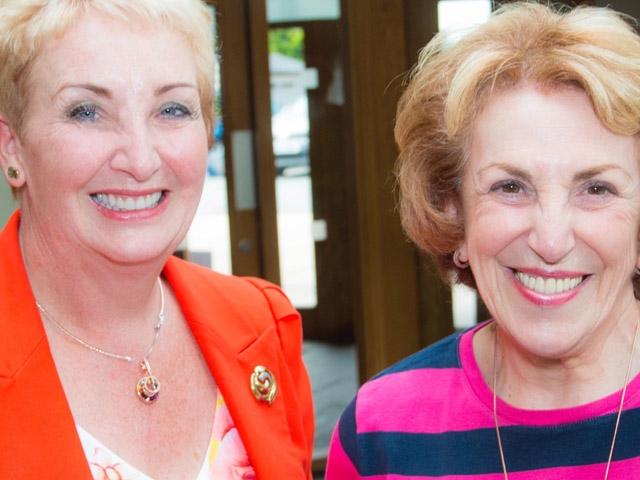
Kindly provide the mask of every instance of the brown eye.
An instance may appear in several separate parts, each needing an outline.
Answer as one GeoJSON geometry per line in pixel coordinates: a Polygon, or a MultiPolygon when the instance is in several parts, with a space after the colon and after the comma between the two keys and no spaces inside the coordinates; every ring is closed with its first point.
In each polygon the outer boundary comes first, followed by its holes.
{"type": "Polygon", "coordinates": [[[587,193],[591,195],[603,195],[609,192],[609,190],[606,186],[598,184],[594,185],[592,185],[587,188],[587,193]]]}
{"type": "Polygon", "coordinates": [[[521,187],[517,184],[512,183],[508,183],[501,186],[501,188],[502,192],[507,193],[515,194],[516,193],[520,193],[521,189],[521,187]]]}

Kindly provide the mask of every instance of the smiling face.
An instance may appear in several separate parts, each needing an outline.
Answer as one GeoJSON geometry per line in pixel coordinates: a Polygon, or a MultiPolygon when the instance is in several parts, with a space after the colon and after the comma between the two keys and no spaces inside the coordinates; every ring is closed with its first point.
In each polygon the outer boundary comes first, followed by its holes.
{"type": "Polygon", "coordinates": [[[637,314],[631,279],[638,262],[638,234],[640,226],[640,178],[636,138],[614,135],[604,128],[595,115],[586,94],[575,89],[565,88],[547,92],[527,85],[496,95],[476,119],[462,185],[465,237],[460,258],[470,262],[481,296],[501,327],[526,351],[548,358],[561,358],[578,352],[603,339],[616,323],[637,314]]]}
{"type": "Polygon", "coordinates": [[[81,18],[62,38],[50,40],[36,60],[33,69],[33,94],[29,100],[25,126],[12,147],[25,187],[22,198],[21,236],[27,247],[33,241],[41,247],[66,249],[76,254],[89,253],[120,263],[138,263],[169,256],[186,234],[198,204],[206,172],[207,136],[202,118],[195,63],[191,50],[181,37],[167,29],[135,26],[94,13],[81,18]]]}

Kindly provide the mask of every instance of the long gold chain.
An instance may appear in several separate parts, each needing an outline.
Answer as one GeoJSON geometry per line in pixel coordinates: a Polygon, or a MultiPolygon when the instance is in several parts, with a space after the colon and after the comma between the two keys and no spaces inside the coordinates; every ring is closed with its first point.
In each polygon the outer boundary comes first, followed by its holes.
{"type": "MultiPolygon", "coordinates": [[[[640,323],[640,318],[636,323],[635,333],[630,356],[628,364],[615,424],[613,436],[605,472],[604,480],[608,479],[609,472],[611,463],[623,406],[632,367],[639,327],[640,323]]],[[[494,347],[493,370],[493,413],[499,451],[505,480],[508,480],[508,476],[503,448],[501,438],[499,427],[497,411],[497,352],[498,343],[497,334],[497,325],[494,331],[494,347]]]]}

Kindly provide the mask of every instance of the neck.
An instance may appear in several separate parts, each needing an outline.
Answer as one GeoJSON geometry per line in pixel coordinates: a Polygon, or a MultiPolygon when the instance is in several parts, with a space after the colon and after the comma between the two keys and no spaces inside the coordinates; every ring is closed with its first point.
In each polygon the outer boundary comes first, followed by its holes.
{"type": "Polygon", "coordinates": [[[68,327],[74,327],[82,331],[101,330],[103,335],[111,328],[117,329],[137,323],[148,327],[150,318],[156,316],[160,299],[156,283],[166,258],[140,265],[119,265],[97,256],[72,254],[68,251],[64,252],[57,251],[23,235],[21,224],[20,242],[26,270],[35,297],[60,323],[68,327]]]}
{"type": "Polygon", "coordinates": [[[542,410],[569,408],[585,404],[601,399],[618,391],[624,386],[627,364],[631,367],[630,374],[632,378],[640,372],[640,351],[635,350],[632,358],[633,341],[638,321],[637,313],[619,322],[607,335],[596,344],[582,350],[577,354],[560,358],[543,358],[524,351],[510,336],[494,323],[478,332],[474,338],[474,351],[484,378],[489,387],[493,385],[493,355],[494,337],[497,341],[496,376],[496,385],[498,396],[511,405],[521,409],[542,410]],[[495,338],[493,332],[497,329],[495,338]]]}
{"type": "MultiPolygon", "coordinates": [[[[636,322],[635,331],[633,337],[630,357],[628,362],[623,386],[620,397],[618,410],[616,416],[615,425],[604,475],[604,480],[608,479],[612,459],[622,412],[624,405],[626,394],[627,386],[630,380],[633,361],[640,323],[640,318],[636,322]]],[[[497,329],[494,329],[494,336],[493,361],[493,381],[492,385],[493,395],[493,412],[496,434],[499,450],[501,463],[505,480],[508,480],[508,473],[504,450],[501,437],[497,407],[497,401],[498,341],[497,329]]]]}

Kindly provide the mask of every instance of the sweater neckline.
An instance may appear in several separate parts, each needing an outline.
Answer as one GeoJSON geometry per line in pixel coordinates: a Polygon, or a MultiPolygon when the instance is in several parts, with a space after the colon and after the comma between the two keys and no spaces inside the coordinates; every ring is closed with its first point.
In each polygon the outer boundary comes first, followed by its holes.
{"type": "MultiPolygon", "coordinates": [[[[505,421],[528,426],[536,426],[555,425],[559,423],[579,422],[617,412],[619,405],[622,386],[619,390],[605,397],[586,404],[568,408],[536,410],[518,408],[498,397],[497,402],[499,417],[505,421]]],[[[461,364],[468,383],[476,396],[488,410],[493,411],[493,393],[491,388],[485,381],[483,377],[473,351],[473,338],[476,333],[494,322],[490,320],[474,327],[461,334],[459,348],[461,364]]],[[[640,384],[640,375],[638,375],[629,382],[623,409],[625,409],[638,404],[640,384]]]]}

